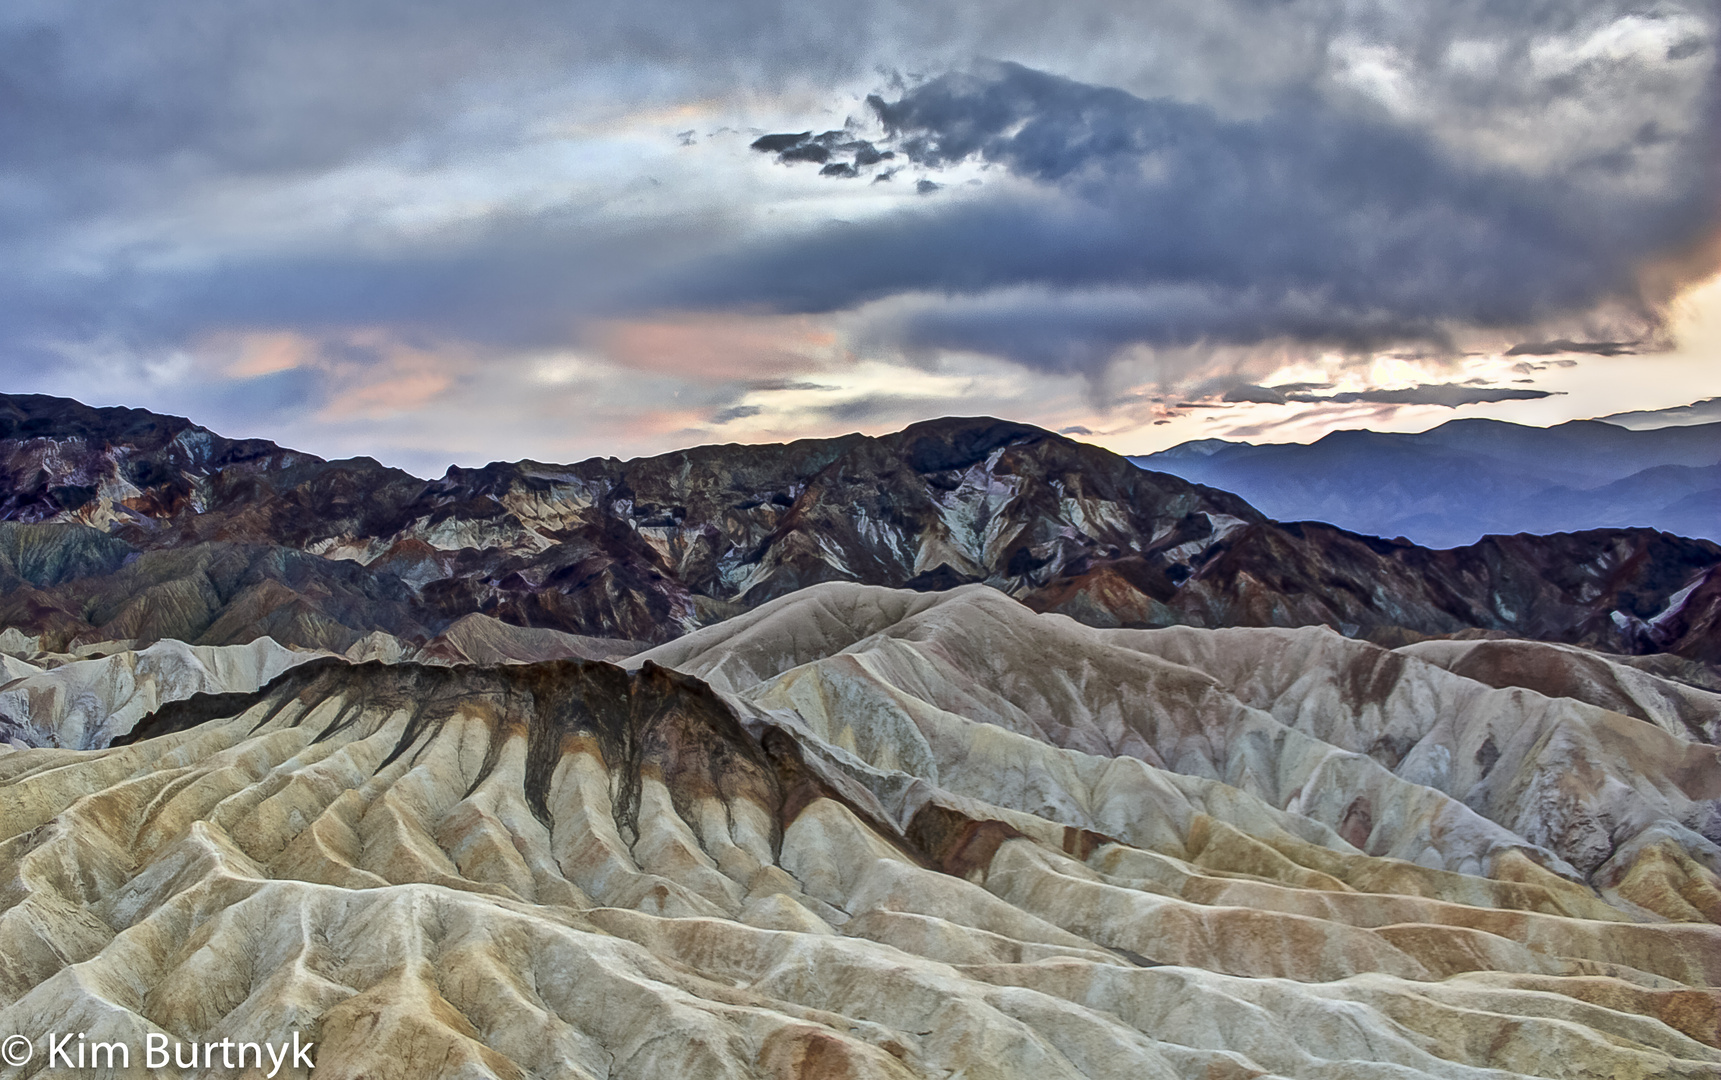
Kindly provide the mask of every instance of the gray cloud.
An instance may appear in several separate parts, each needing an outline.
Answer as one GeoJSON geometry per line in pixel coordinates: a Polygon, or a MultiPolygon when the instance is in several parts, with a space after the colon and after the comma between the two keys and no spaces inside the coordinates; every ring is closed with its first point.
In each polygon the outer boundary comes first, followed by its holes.
{"type": "Polygon", "coordinates": [[[720,410],[712,415],[710,422],[715,425],[724,425],[739,419],[742,419],[757,415],[763,411],[761,407],[749,405],[739,405],[720,410]]]}
{"type": "Polygon", "coordinates": [[[65,328],[97,327],[140,345],[182,342],[209,327],[289,327],[313,334],[355,326],[385,326],[422,345],[445,339],[515,347],[559,346],[578,339],[582,318],[634,311],[631,300],[654,275],[680,264],[689,248],[709,250],[726,242],[727,223],[691,212],[656,222],[602,222],[558,209],[536,213],[499,215],[453,237],[436,237],[420,243],[257,253],[242,258],[194,261],[143,272],[124,261],[101,271],[54,274],[35,265],[0,264],[0,342],[11,333],[14,356],[31,348],[26,332],[48,323],[65,336],[65,328]]]}
{"type": "Polygon", "coordinates": [[[815,136],[812,132],[769,134],[758,138],[748,146],[752,150],[773,155],[780,164],[807,162],[823,165],[820,175],[853,179],[861,174],[860,170],[894,158],[895,152],[878,150],[870,141],[853,138],[847,129],[827,131],[815,136]],[[832,160],[833,156],[845,157],[850,160],[832,160]]]}
{"type": "Polygon", "coordinates": [[[1286,395],[1286,401],[1309,403],[1366,403],[1400,405],[1437,405],[1454,408],[1464,405],[1514,400],[1535,400],[1554,396],[1552,392],[1493,387],[1442,385],[1420,385],[1412,388],[1338,393],[1327,395],[1296,393],[1286,395]]]}
{"type": "Polygon", "coordinates": [[[748,390],[767,392],[798,391],[829,392],[838,390],[839,386],[802,380],[782,379],[758,379],[747,381],[744,385],[748,390]]]}
{"type": "Polygon", "coordinates": [[[692,304],[765,304],[784,311],[836,311],[909,291],[949,297],[897,317],[894,332],[909,346],[981,349],[1052,370],[1091,370],[1124,345],[1250,344],[1278,337],[1360,350],[1409,339],[1445,345],[1448,328],[1514,326],[1583,313],[1608,301],[1656,315],[1641,303],[1636,267],[1718,227],[1712,139],[1694,135],[1665,190],[1621,193],[1604,181],[1629,167],[1634,148],[1547,177],[1461,161],[1425,133],[1295,98],[1261,120],[1228,120],[1209,107],[1134,95],[1002,62],[930,80],[893,100],[869,99],[898,153],[929,170],[975,161],[1004,169],[1038,188],[973,198],[864,225],[842,225],[699,265],[673,295],[692,304]],[[1039,289],[996,305],[989,293],[1039,289]]]}
{"type": "Polygon", "coordinates": [[[1633,353],[1636,342],[1580,342],[1561,339],[1547,342],[1531,342],[1516,344],[1504,354],[1510,356],[1524,355],[1543,356],[1571,353],[1578,353],[1611,356],[1633,353]]]}
{"type": "MultiPolygon", "coordinates": [[[[1526,7],[1467,0],[1442,5],[1179,0],[1138,9],[1103,0],[1073,0],[1054,9],[1020,0],[859,0],[849,5],[652,0],[621,6],[589,0],[317,0],[289,6],[255,0],[43,0],[0,10],[0,366],[14,380],[34,379],[65,341],[151,358],[222,329],[384,327],[409,344],[470,343],[518,349],[580,344],[590,320],[682,309],[860,313],[855,334],[879,348],[980,350],[1053,372],[1094,373],[1125,347],[1292,340],[1359,349],[1408,337],[1441,343],[1452,325],[1524,323],[1635,296],[1634,266],[1714,228],[1714,110],[1700,89],[1715,70],[1713,5],[1662,4],[1656,19],[1709,28],[1671,41],[1647,70],[1598,54],[1550,76],[1526,58],[1550,42],[1573,42],[1638,10],[1624,0],[1526,7]],[[651,191],[651,214],[606,218],[601,199],[501,207],[480,222],[372,236],[367,217],[313,239],[275,236],[271,202],[251,221],[205,203],[207,194],[282,188],[387,156],[409,174],[489,157],[539,138],[537,125],[598,123],[627,111],[716,99],[719,114],[699,126],[745,125],[743,100],[828,100],[878,68],[969,73],[894,84],[873,111],[854,100],[852,131],[830,116],[807,124],[807,172],[838,165],[827,190],[852,189],[910,165],[895,187],[934,192],[883,218],[766,225],[751,191],[719,191],[702,177],[651,191]],[[1435,119],[1393,114],[1348,83],[1345,50],[1359,40],[1386,49],[1435,119]],[[1441,124],[1538,140],[1534,167],[1507,168],[1454,143],[1441,124]],[[147,218],[221,238],[188,258],[137,224],[147,218]],[[957,163],[990,165],[1006,181],[973,190],[939,175],[957,163]],[[1453,47],[1474,40],[1498,48],[1481,76],[1450,64],[1453,47]],[[981,54],[1028,62],[975,66],[981,54]]],[[[224,409],[305,411],[325,389],[314,372],[200,388],[224,409]]]]}
{"type": "Polygon", "coordinates": [[[814,408],[808,412],[837,422],[866,424],[901,421],[917,417],[943,415],[951,409],[951,399],[922,395],[877,393],[814,408]]]}
{"type": "Polygon", "coordinates": [[[1226,402],[1240,403],[1287,404],[1286,393],[1277,389],[1251,384],[1246,384],[1231,388],[1221,399],[1226,402]]]}
{"type": "MultiPolygon", "coordinates": [[[[506,125],[470,124],[461,113],[475,105],[500,116],[600,114],[631,106],[710,97],[743,85],[753,94],[833,85],[886,64],[931,71],[984,54],[1032,55],[1045,63],[1093,55],[1092,34],[1138,43],[1149,33],[1209,37],[1208,51],[1248,50],[1252,34],[1215,36],[1210,31],[1252,16],[1264,33],[1337,7],[1333,0],[1263,18],[1250,2],[1171,4],[1152,14],[1121,12],[1106,0],[1072,0],[1055,13],[1023,0],[982,5],[960,0],[861,0],[839,5],[811,5],[784,0],[736,0],[723,4],[657,0],[621,5],[592,0],[311,0],[285,5],[262,0],[164,0],[142,5],[103,0],[42,0],[0,8],[0,173],[6,175],[0,206],[34,215],[3,220],[5,228],[50,227],[63,216],[158,202],[198,177],[303,173],[363,157],[386,145],[411,144],[427,164],[507,136],[506,125]]],[[[1138,46],[1117,74],[1154,72],[1177,79],[1173,66],[1138,46]]],[[[1225,58],[1184,52],[1175,64],[1188,72],[1225,58]]],[[[1299,77],[1306,59],[1273,66],[1269,78],[1299,77]]],[[[1297,51],[1313,55],[1321,45],[1307,41],[1297,51]]]]}

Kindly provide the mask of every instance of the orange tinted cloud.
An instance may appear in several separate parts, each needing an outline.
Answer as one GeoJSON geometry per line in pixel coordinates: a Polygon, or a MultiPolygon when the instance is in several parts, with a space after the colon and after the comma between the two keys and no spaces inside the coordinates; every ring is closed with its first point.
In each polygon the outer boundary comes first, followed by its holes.
{"type": "Polygon", "coordinates": [[[438,372],[420,371],[390,376],[378,381],[340,392],[323,412],[326,418],[376,418],[415,410],[433,401],[453,385],[452,377],[438,372]]]}
{"type": "Polygon", "coordinates": [[[307,366],[315,362],[318,351],[317,342],[304,335],[290,331],[253,331],[217,334],[205,339],[205,349],[217,356],[232,357],[222,368],[223,375],[239,378],[254,378],[307,366]]]}
{"type": "Polygon", "coordinates": [[[330,398],[321,415],[328,419],[364,418],[375,419],[416,411],[439,399],[454,386],[458,377],[473,366],[473,356],[463,347],[424,349],[404,344],[382,329],[366,328],[349,332],[339,343],[345,350],[324,350],[319,364],[331,376],[330,398]]]}
{"type": "Polygon", "coordinates": [[[816,319],[803,316],[753,316],[716,314],[676,316],[653,320],[616,321],[605,324],[596,335],[598,348],[616,365],[703,381],[716,381],[783,375],[825,367],[840,356],[837,334],[816,319]]]}

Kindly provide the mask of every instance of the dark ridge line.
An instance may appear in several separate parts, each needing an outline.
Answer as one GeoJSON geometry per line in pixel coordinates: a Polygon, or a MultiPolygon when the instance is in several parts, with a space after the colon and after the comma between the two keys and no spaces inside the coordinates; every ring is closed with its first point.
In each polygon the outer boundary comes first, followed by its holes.
{"type": "Polygon", "coordinates": [[[413,662],[352,664],[339,657],[327,657],[287,670],[257,691],[198,695],[157,709],[109,746],[128,746],[238,715],[274,698],[274,708],[248,732],[255,733],[293,702],[339,674],[360,682],[363,702],[350,704],[313,741],[320,741],[356,722],[356,715],[396,695],[415,700],[415,714],[378,771],[436,735],[462,702],[481,695],[500,698],[479,775],[465,790],[469,797],[494,770],[507,737],[523,725],[528,742],[523,789],[528,808],[547,829],[553,825],[546,798],[567,738],[589,734],[611,779],[612,814],[636,839],[639,834],[640,792],[646,771],[658,768],[677,813],[692,821],[695,797],[712,793],[723,803],[763,797],[772,822],[771,855],[780,860],[783,833],[813,801],[829,797],[917,866],[956,875],[981,852],[949,850],[948,835],[980,833],[990,848],[1017,832],[1000,822],[974,821],[949,807],[922,807],[906,833],[841,792],[809,765],[794,734],[766,721],[756,737],[722,695],[696,677],[648,661],[633,673],[603,661],[566,659],[527,664],[439,666],[413,662]],[[433,681],[430,697],[415,694],[425,677],[433,681]],[[460,682],[477,679],[468,694],[455,689],[460,682]],[[524,694],[531,694],[531,713],[523,719],[524,694]],[[374,686],[376,677],[387,678],[396,688],[374,686]]]}
{"type": "Polygon", "coordinates": [[[514,695],[511,687],[504,687],[502,711],[497,723],[490,726],[485,755],[477,775],[463,794],[462,799],[470,798],[491,774],[498,763],[507,738],[519,724],[514,706],[514,695]]]}
{"type": "Polygon", "coordinates": [[[526,806],[547,829],[553,824],[547,797],[566,741],[588,733],[597,745],[598,756],[611,773],[612,811],[616,805],[616,774],[627,770],[633,736],[621,703],[629,697],[632,679],[621,667],[601,661],[561,660],[521,666],[522,670],[513,673],[524,694],[530,694],[532,713],[537,722],[527,724],[527,745],[523,784],[526,806]],[[558,673],[572,673],[574,680],[559,680],[549,676],[558,673]]]}
{"type": "Polygon", "coordinates": [[[632,674],[609,662],[571,658],[524,664],[442,666],[409,661],[351,663],[339,657],[323,657],[287,670],[256,691],[197,695],[156,708],[110,746],[134,745],[216,720],[233,718],[271,699],[274,707],[247,732],[254,735],[295,701],[322,686],[325,694],[350,693],[353,699],[311,740],[314,745],[350,728],[371,708],[411,703],[413,714],[373,776],[410,753],[414,761],[466,702],[487,697],[494,708],[484,759],[467,795],[495,770],[509,731],[522,726],[528,739],[524,795],[535,817],[549,826],[548,791],[568,737],[593,736],[600,759],[612,776],[612,809],[619,824],[638,834],[642,776],[649,767],[669,767],[673,774],[664,777],[678,812],[693,813],[685,788],[708,789],[726,799],[762,794],[780,807],[781,795],[768,757],[725,701],[700,679],[648,662],[632,674]],[[764,793],[739,791],[735,777],[749,772],[769,789],[764,793]],[[523,717],[524,695],[531,695],[530,712],[523,717]]]}
{"type": "MultiPolygon", "coordinates": [[[[603,661],[563,659],[526,664],[440,666],[415,662],[354,664],[328,656],[288,670],[254,693],[202,694],[161,707],[109,745],[132,745],[241,713],[274,698],[268,717],[249,730],[253,735],[296,699],[351,691],[354,697],[313,741],[321,741],[350,727],[370,708],[412,701],[413,715],[373,777],[410,752],[423,753],[464,703],[482,699],[489,711],[484,759],[463,797],[470,797],[494,772],[508,738],[523,732],[527,740],[521,792],[533,816],[548,830],[555,827],[548,803],[549,788],[571,740],[588,735],[609,778],[612,816],[629,849],[639,840],[643,779],[653,769],[666,788],[675,812],[691,825],[697,819],[696,800],[715,796],[733,825],[732,802],[758,802],[771,820],[771,858],[780,864],[784,833],[814,801],[831,798],[914,866],[967,880],[988,869],[1001,845],[1016,838],[1038,843],[1001,819],[979,818],[937,800],[927,802],[902,829],[861,804],[865,785],[810,764],[796,734],[759,716],[750,727],[725,697],[700,678],[647,661],[633,673],[603,661]],[[845,780],[856,787],[853,799],[841,789],[845,780]]],[[[1061,839],[1064,852],[1080,860],[1116,838],[1069,826],[1061,839]]],[[[1153,966],[1152,958],[1111,950],[1134,965],[1153,966]]]]}
{"type": "Polygon", "coordinates": [[[843,806],[869,829],[916,865],[925,869],[939,870],[938,863],[891,822],[881,819],[824,780],[813,767],[807,765],[798,740],[792,732],[767,721],[762,724],[764,729],[757,741],[777,772],[782,798],[776,817],[776,829],[772,839],[774,860],[780,862],[782,836],[807,807],[820,798],[827,798],[843,806]]]}
{"type": "Polygon", "coordinates": [[[217,693],[199,692],[190,698],[164,705],[140,720],[132,730],[109,741],[108,747],[131,745],[143,739],[136,733],[143,724],[167,712],[170,706],[178,706],[160,722],[162,730],[152,732],[148,737],[171,734],[187,730],[217,719],[231,719],[241,715],[263,699],[255,692],[237,692],[217,693]]]}

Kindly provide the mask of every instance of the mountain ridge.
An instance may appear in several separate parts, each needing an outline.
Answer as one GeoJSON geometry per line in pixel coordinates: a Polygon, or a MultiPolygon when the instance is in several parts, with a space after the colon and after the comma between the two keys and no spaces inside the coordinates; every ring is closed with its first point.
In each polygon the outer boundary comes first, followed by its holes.
{"type": "Polygon", "coordinates": [[[1649,530],[1612,529],[1541,537],[1494,536],[1468,548],[1439,552],[1313,522],[1278,523],[1237,495],[1136,466],[1111,452],[1027,425],[986,417],[927,420],[890,435],[699,447],[628,461],[600,457],[577,463],[498,462],[424,481],[366,458],[329,462],[260,440],[228,440],[184,419],[131,410],[93,410],[66,400],[19,396],[1,402],[0,481],[11,485],[0,511],[0,621],[60,646],[103,639],[238,644],[266,634],[285,644],[344,652],[376,630],[420,646],[474,611],[513,625],[657,643],[825,580],[935,591],[981,581],[1030,606],[1099,626],[1329,625],[1349,635],[1405,640],[1473,631],[1500,632],[1632,653],[1664,651],[1716,663],[1706,630],[1721,607],[1721,546],[1649,530]]]}
{"type": "Polygon", "coordinates": [[[1484,418],[1462,418],[1416,434],[1345,428],[1310,443],[1248,443],[1206,438],[1131,459],[1137,464],[1236,492],[1278,519],[1317,518],[1357,532],[1406,537],[1433,547],[1466,546],[1489,534],[1550,533],[1597,527],[1646,527],[1721,541],[1721,423],[1634,430],[1599,420],[1576,420],[1544,429],[1484,418]]]}

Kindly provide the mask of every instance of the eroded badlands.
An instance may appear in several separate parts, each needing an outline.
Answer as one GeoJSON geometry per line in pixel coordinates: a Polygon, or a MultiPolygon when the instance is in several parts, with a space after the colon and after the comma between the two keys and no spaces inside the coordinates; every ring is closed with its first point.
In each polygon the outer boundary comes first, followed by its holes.
{"type": "Polygon", "coordinates": [[[0,752],[0,1034],[76,1030],[141,1046],[147,1034],[279,1041],[295,1030],[317,1042],[316,1077],[1111,1078],[1716,1077],[1721,1069],[1721,758],[1715,742],[1721,695],[1596,653],[1519,641],[1425,641],[1393,651],[1320,629],[1099,630],[1033,611],[982,585],[933,594],[826,583],[621,661],[541,658],[569,644],[473,633],[461,654],[408,660],[378,638],[362,656],[192,656],[208,678],[138,699],[136,660],[76,660],[24,677],[43,711],[13,727],[39,745],[0,752]]]}

